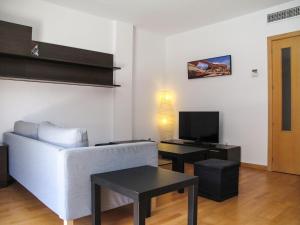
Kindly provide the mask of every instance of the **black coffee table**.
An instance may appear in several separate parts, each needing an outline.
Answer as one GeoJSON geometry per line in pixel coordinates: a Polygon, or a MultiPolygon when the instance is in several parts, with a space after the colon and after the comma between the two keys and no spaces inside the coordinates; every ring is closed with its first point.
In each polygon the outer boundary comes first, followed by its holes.
{"type": "MultiPolygon", "coordinates": [[[[208,149],[206,148],[195,147],[179,145],[169,144],[165,143],[162,143],[158,144],[158,151],[161,156],[172,160],[172,170],[178,172],[184,173],[184,163],[187,162],[195,162],[199,161],[204,160],[207,158],[208,149]]],[[[177,191],[180,193],[184,193],[184,189],[181,189],[177,191]]]]}
{"type": "Polygon", "coordinates": [[[159,168],[150,166],[143,166],[134,168],[98,174],[91,175],[92,185],[92,225],[101,225],[101,188],[104,187],[124,195],[134,200],[134,225],[145,225],[145,217],[150,216],[151,208],[151,198],[170,192],[188,187],[188,225],[197,225],[197,208],[198,178],[194,176],[188,176],[188,175],[159,168]]]}
{"type": "Polygon", "coordinates": [[[172,160],[172,170],[178,172],[184,173],[184,162],[196,162],[201,160],[205,160],[207,158],[208,148],[195,147],[179,145],[160,143],[159,145],[158,143],[158,148],[159,154],[163,157],[164,157],[168,158],[172,160]]]}

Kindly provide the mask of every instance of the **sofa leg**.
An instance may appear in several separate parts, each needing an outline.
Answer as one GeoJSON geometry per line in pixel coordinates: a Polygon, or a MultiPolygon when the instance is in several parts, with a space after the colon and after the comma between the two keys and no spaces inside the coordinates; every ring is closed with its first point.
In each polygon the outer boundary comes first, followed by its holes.
{"type": "Polygon", "coordinates": [[[74,225],[74,220],[64,220],[64,225],[74,225]]]}

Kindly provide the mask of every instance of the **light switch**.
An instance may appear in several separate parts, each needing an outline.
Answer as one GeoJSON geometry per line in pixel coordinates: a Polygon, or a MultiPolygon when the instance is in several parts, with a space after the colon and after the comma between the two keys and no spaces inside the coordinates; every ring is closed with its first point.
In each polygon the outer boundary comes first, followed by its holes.
{"type": "Polygon", "coordinates": [[[258,77],[259,76],[258,69],[252,69],[251,73],[252,71],[252,77],[258,77]]]}

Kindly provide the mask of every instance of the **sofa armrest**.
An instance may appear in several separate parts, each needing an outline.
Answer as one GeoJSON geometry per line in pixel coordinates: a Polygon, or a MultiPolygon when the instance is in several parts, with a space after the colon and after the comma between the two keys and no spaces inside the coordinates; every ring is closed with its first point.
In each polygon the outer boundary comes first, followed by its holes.
{"type": "MultiPolygon", "coordinates": [[[[146,165],[158,166],[158,153],[156,143],[146,142],[142,142],[140,143],[115,145],[111,146],[104,146],[65,150],[60,152],[59,163],[61,170],[59,181],[61,185],[59,198],[61,206],[60,215],[61,218],[67,220],[71,220],[92,214],[91,213],[91,188],[90,175],[92,174],[101,173],[146,165]]],[[[106,192],[103,202],[102,209],[107,210],[122,205],[118,198],[112,198],[112,193],[106,192]]],[[[128,199],[127,204],[130,202],[128,199]]]]}
{"type": "Polygon", "coordinates": [[[57,195],[59,187],[57,180],[58,157],[61,147],[52,145],[33,139],[22,136],[12,133],[5,133],[3,136],[3,142],[9,146],[9,173],[14,178],[41,201],[57,214],[59,214],[58,199],[58,195],[57,195]]]}

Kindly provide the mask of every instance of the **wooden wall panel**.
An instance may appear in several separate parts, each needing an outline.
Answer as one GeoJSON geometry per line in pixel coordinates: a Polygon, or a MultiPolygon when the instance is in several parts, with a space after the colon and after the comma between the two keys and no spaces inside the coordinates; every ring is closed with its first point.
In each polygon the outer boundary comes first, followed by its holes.
{"type": "Polygon", "coordinates": [[[13,79],[33,81],[57,83],[64,83],[81,85],[104,86],[112,87],[117,85],[113,85],[113,70],[118,68],[113,68],[113,55],[99,52],[81,49],[58,45],[34,41],[32,41],[32,28],[25,26],[2,21],[0,21],[0,78],[5,79],[13,79]],[[34,56],[31,55],[31,49],[38,44],[38,54],[34,56]]]}
{"type": "Polygon", "coordinates": [[[43,81],[63,83],[76,83],[86,85],[86,84],[95,85],[113,85],[113,70],[109,69],[105,69],[98,67],[92,67],[79,65],[59,63],[49,61],[37,60],[33,58],[23,58],[0,54],[0,77],[10,79],[20,79],[36,81],[43,81]]]}
{"type": "Polygon", "coordinates": [[[14,54],[29,55],[31,54],[32,31],[31,27],[21,25],[7,22],[3,21],[0,20],[0,52],[10,53],[14,54]]]}
{"type": "Polygon", "coordinates": [[[105,53],[87,50],[69,47],[58,45],[41,42],[33,41],[32,46],[38,45],[39,51],[39,56],[43,58],[47,58],[65,61],[77,63],[84,64],[99,66],[113,67],[113,56],[114,55],[105,53]]]}

